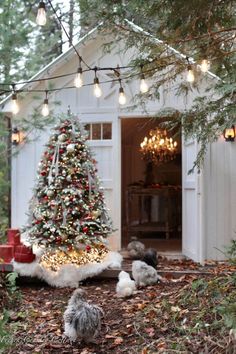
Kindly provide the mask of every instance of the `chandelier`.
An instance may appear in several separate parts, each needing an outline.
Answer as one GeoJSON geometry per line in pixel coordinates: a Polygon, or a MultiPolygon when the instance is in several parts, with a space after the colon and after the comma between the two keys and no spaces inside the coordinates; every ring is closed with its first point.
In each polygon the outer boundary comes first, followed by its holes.
{"type": "Polygon", "coordinates": [[[161,130],[157,128],[150,130],[149,137],[145,137],[143,141],[140,145],[141,149],[140,150],[142,154],[142,158],[148,162],[156,164],[167,162],[174,159],[176,157],[177,149],[177,142],[173,140],[173,138],[167,136],[167,130],[161,130]]]}

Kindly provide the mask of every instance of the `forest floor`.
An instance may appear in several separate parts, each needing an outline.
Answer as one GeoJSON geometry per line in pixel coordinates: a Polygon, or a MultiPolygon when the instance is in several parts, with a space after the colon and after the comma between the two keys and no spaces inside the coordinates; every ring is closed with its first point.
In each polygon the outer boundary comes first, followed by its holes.
{"type": "MultiPolygon", "coordinates": [[[[52,288],[42,283],[38,284],[23,284],[8,297],[4,296],[5,288],[0,289],[0,306],[7,308],[6,314],[7,322],[2,329],[0,325],[0,345],[8,345],[4,353],[32,354],[69,353],[90,354],[111,353],[118,354],[122,353],[133,354],[166,353],[216,353],[236,353],[236,347],[234,333],[230,332],[230,328],[236,328],[236,283],[235,268],[225,263],[211,263],[203,268],[191,261],[164,261],[166,273],[164,281],[155,285],[139,289],[135,295],[128,299],[122,299],[117,297],[115,292],[116,280],[107,279],[99,280],[91,279],[84,282],[80,285],[86,290],[88,302],[101,306],[105,314],[102,323],[102,330],[95,343],[89,345],[77,342],[72,345],[63,335],[63,323],[62,316],[73,289],[67,288],[52,288]],[[194,274],[184,274],[178,278],[172,276],[171,269],[183,271],[196,270],[194,274]]],[[[164,265],[160,262],[158,268],[163,269],[164,265]]]]}

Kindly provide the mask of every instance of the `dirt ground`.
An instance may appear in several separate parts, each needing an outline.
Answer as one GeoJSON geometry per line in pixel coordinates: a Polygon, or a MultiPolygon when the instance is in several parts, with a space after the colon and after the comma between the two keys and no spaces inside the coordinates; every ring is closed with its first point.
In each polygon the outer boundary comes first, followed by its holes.
{"type": "MultiPolygon", "coordinates": [[[[16,353],[20,354],[29,353],[35,354],[68,353],[92,354],[109,353],[119,354],[178,353],[234,353],[227,350],[233,345],[229,341],[229,329],[224,326],[223,317],[216,310],[221,304],[226,295],[235,299],[236,294],[234,285],[228,276],[233,269],[225,265],[211,265],[206,269],[208,274],[186,274],[178,278],[172,276],[167,270],[173,269],[173,263],[166,263],[167,275],[163,282],[147,287],[138,290],[136,294],[128,299],[122,299],[117,297],[115,292],[116,280],[97,280],[91,279],[82,283],[81,287],[86,290],[88,302],[101,306],[105,315],[102,322],[102,330],[95,343],[89,345],[77,342],[72,345],[63,335],[63,313],[73,289],[65,288],[59,289],[50,287],[45,284],[26,284],[20,286],[21,299],[12,306],[8,325],[9,337],[9,347],[4,353],[16,353]]],[[[199,266],[191,263],[178,262],[174,262],[175,270],[199,270],[199,266]]]]}

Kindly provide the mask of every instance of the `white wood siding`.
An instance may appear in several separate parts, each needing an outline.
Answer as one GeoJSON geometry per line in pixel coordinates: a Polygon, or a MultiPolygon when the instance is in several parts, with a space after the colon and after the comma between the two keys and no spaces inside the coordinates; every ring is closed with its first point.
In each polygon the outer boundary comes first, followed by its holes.
{"type": "Polygon", "coordinates": [[[206,244],[205,251],[206,258],[216,259],[220,259],[224,258],[225,246],[229,245],[231,240],[236,238],[236,191],[235,187],[236,179],[236,142],[225,142],[222,136],[217,142],[210,145],[205,162],[204,192],[205,208],[206,210],[204,223],[205,229],[205,240],[206,244]]]}
{"type": "MultiPolygon", "coordinates": [[[[199,202],[199,195],[196,188],[199,183],[197,176],[186,175],[193,161],[195,152],[183,150],[184,167],[183,172],[183,181],[185,191],[183,195],[184,230],[183,250],[185,254],[197,260],[204,258],[220,258],[224,256],[215,248],[221,248],[235,237],[236,227],[236,191],[234,187],[236,179],[236,143],[226,143],[222,140],[210,146],[205,163],[203,184],[200,189],[201,197],[199,202]],[[204,235],[204,241],[200,235],[204,235]],[[193,205],[193,209],[189,208],[193,205]]],[[[124,108],[120,109],[118,105],[118,85],[106,84],[102,86],[103,95],[99,100],[94,97],[92,91],[92,86],[80,89],[61,90],[49,96],[50,105],[54,100],[61,101],[61,106],[55,107],[55,112],[66,112],[69,104],[72,112],[76,114],[82,122],[112,122],[112,141],[104,145],[100,144],[92,146],[98,161],[98,170],[105,189],[106,202],[111,211],[114,226],[117,230],[111,238],[111,247],[119,250],[121,239],[121,148],[120,117],[141,117],[145,115],[139,107],[130,112],[128,103],[124,108]]],[[[48,139],[49,133],[44,132],[39,140],[22,146],[19,153],[12,161],[12,227],[19,227],[23,226],[27,219],[28,202],[32,196],[32,190],[36,176],[36,169],[43,149],[43,145],[48,139]]],[[[86,41],[86,46],[80,46],[80,52],[84,59],[92,66],[109,66],[124,65],[128,63],[130,57],[134,52],[125,53],[122,51],[118,54],[118,43],[114,52],[103,55],[102,48],[104,39],[101,35],[86,41]]],[[[191,106],[194,97],[200,94],[205,84],[203,79],[199,90],[192,90],[187,99],[175,96],[177,83],[160,88],[160,100],[148,102],[147,108],[148,116],[152,117],[160,108],[171,107],[181,111],[191,106]]],[[[78,70],[78,57],[72,51],[46,71],[43,76],[62,74],[78,70]]],[[[33,95],[29,93],[22,103],[19,117],[27,117],[34,107],[40,107],[44,98],[42,93],[42,100],[33,100],[33,95]]],[[[136,79],[128,84],[124,84],[124,89],[129,101],[138,90],[139,83],[136,79]]],[[[73,83],[73,77],[66,78],[60,78],[53,81],[54,87],[63,87],[73,83]]],[[[93,73],[88,73],[84,75],[84,82],[91,82],[93,78],[93,73]]],[[[47,89],[47,82],[38,84],[37,89],[47,89]]],[[[10,104],[8,101],[1,110],[8,112],[10,104]]],[[[100,79],[108,78],[102,73],[97,74],[100,79]]],[[[184,80],[183,76],[178,80],[184,80]]]]}

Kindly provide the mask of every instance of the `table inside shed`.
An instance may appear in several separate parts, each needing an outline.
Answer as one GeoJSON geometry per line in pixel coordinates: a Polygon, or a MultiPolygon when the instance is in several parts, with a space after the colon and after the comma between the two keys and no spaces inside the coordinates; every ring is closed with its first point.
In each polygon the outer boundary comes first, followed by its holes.
{"type": "Polygon", "coordinates": [[[129,240],[133,236],[145,236],[145,234],[153,233],[159,234],[164,232],[166,240],[170,238],[170,233],[178,232],[181,228],[181,190],[180,186],[161,186],[159,185],[155,187],[129,186],[126,192],[126,219],[128,236],[129,240]]]}

